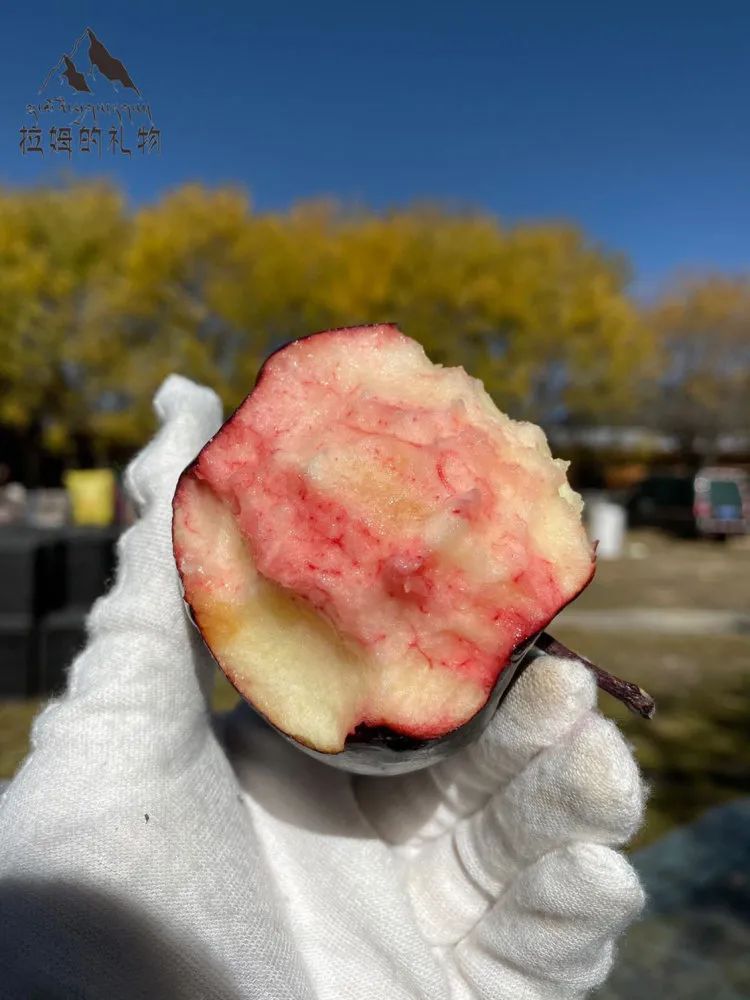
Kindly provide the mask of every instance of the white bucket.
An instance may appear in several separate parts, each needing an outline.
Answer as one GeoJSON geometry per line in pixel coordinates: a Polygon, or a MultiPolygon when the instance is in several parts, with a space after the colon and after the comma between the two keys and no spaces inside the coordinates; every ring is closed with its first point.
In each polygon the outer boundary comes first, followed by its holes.
{"type": "Polygon", "coordinates": [[[597,557],[603,559],[613,559],[621,556],[624,544],[626,524],[626,511],[622,506],[605,500],[594,500],[588,506],[588,515],[589,535],[592,540],[598,540],[597,557]]]}

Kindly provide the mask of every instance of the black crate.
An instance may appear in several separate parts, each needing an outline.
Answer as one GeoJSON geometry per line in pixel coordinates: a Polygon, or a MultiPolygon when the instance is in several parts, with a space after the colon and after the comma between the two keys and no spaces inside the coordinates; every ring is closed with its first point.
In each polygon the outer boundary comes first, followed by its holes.
{"type": "Polygon", "coordinates": [[[75,657],[85,644],[86,637],[84,624],[88,609],[76,608],[66,608],[48,615],[41,620],[39,627],[39,683],[42,694],[57,694],[65,688],[68,669],[75,657]]]}
{"type": "Polygon", "coordinates": [[[62,608],[66,602],[65,581],[65,553],[63,537],[59,530],[45,530],[40,532],[40,540],[37,570],[36,597],[34,610],[38,616],[62,608]]]}
{"type": "Polygon", "coordinates": [[[59,533],[14,525],[4,525],[0,530],[0,615],[39,615],[62,606],[64,602],[64,554],[59,533]]]}
{"type": "Polygon", "coordinates": [[[118,530],[113,528],[87,528],[66,528],[63,539],[64,549],[64,577],[65,605],[71,607],[87,607],[107,589],[113,575],[115,562],[115,546],[118,530]]]}
{"type": "Polygon", "coordinates": [[[14,615],[2,614],[0,618],[0,698],[24,698],[37,693],[37,635],[34,625],[34,618],[29,614],[24,615],[18,614],[14,615]]]}
{"type": "Polygon", "coordinates": [[[39,560],[40,540],[37,532],[17,526],[4,526],[0,533],[0,615],[30,615],[34,613],[36,602],[36,590],[39,560]]]}

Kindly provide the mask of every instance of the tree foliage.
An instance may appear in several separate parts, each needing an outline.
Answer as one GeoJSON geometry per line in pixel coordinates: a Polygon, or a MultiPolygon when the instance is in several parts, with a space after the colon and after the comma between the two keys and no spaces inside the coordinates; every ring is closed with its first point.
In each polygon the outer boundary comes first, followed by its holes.
{"type": "Polygon", "coordinates": [[[101,307],[130,234],[120,195],[108,185],[81,185],[59,190],[0,191],[0,422],[35,428],[53,443],[60,443],[68,434],[86,430],[90,415],[98,403],[95,385],[90,382],[96,342],[103,335],[99,322],[107,312],[101,307]]]}
{"type": "Polygon", "coordinates": [[[550,423],[562,419],[609,420],[627,414],[653,353],[652,333],[626,294],[629,272],[624,260],[599,248],[574,226],[550,224],[504,228],[495,217],[428,204],[377,214],[325,201],[302,203],[283,213],[255,213],[243,191],[188,185],[135,212],[128,212],[118,192],[105,184],[0,192],[0,422],[43,429],[48,441],[62,447],[79,435],[90,435],[102,447],[139,444],[151,428],[150,397],[167,372],[178,371],[213,385],[231,407],[246,394],[265,354],[287,340],[326,327],[391,320],[422,343],[435,362],[461,364],[484,381],[500,406],[515,415],[550,423]]]}
{"type": "Polygon", "coordinates": [[[710,275],[681,282],[671,288],[651,310],[648,319],[654,333],[659,362],[658,377],[649,383],[645,411],[652,424],[677,436],[686,451],[715,452],[719,436],[725,433],[747,432],[750,422],[750,278],[710,275]]]}

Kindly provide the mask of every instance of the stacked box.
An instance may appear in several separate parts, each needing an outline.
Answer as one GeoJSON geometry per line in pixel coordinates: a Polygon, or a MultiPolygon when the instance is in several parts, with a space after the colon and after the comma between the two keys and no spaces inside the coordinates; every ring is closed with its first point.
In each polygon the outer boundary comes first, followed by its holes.
{"type": "Polygon", "coordinates": [[[33,617],[29,614],[0,614],[0,698],[25,698],[35,694],[37,687],[37,638],[33,617]]]}
{"type": "Polygon", "coordinates": [[[64,577],[65,607],[87,608],[107,589],[114,570],[116,530],[109,528],[97,528],[80,527],[66,529],[63,536],[64,548],[64,577]]]}
{"type": "Polygon", "coordinates": [[[39,674],[41,691],[46,694],[58,694],[64,690],[69,667],[85,643],[85,625],[86,609],[66,608],[45,616],[39,627],[39,674]]]}
{"type": "Polygon", "coordinates": [[[114,569],[117,532],[115,528],[70,527],[61,532],[61,559],[57,565],[63,598],[62,607],[56,605],[43,616],[39,625],[39,672],[41,689],[44,694],[58,693],[64,688],[68,669],[85,642],[84,622],[92,603],[108,589],[114,569]]]}
{"type": "Polygon", "coordinates": [[[40,540],[38,532],[13,525],[4,527],[0,534],[0,615],[34,615],[39,603],[38,593],[40,554],[40,540]]]}
{"type": "Polygon", "coordinates": [[[44,604],[46,596],[42,572],[46,562],[42,552],[43,536],[35,530],[15,525],[7,525],[0,528],[0,697],[27,697],[35,692],[37,685],[37,651],[36,618],[44,604]]]}
{"type": "Polygon", "coordinates": [[[66,669],[83,642],[83,624],[90,605],[107,589],[114,568],[116,528],[68,528],[55,531],[15,525],[0,526],[0,697],[26,697],[33,694],[57,692],[63,686],[66,669]]]}

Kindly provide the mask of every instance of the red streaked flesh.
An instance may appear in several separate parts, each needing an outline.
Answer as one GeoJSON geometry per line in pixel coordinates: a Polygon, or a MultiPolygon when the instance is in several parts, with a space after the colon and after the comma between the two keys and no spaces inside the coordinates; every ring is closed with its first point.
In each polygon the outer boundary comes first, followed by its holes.
{"type": "Polygon", "coordinates": [[[382,725],[418,738],[438,737],[467,721],[483,706],[514,647],[540,629],[587,584],[593,574],[593,555],[580,521],[581,502],[566,483],[565,464],[552,458],[542,431],[532,425],[513,422],[498,411],[479,382],[461,370],[432,366],[420,347],[391,326],[332,331],[292,343],[269,359],[253,392],[181,479],[175,499],[174,541],[187,600],[211,650],[237,688],[284,732],[317,749],[336,753],[357,724],[382,725]]]}

